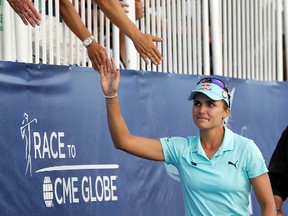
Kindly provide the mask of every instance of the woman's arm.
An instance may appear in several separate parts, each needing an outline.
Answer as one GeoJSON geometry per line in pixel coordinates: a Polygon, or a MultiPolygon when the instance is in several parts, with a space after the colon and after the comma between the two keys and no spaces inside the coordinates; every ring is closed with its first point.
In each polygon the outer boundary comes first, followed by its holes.
{"type": "Polygon", "coordinates": [[[104,66],[100,71],[101,81],[101,85],[104,95],[108,97],[106,100],[106,104],[108,123],[111,136],[114,144],[117,149],[120,149],[129,153],[146,159],[163,161],[164,159],[162,147],[160,140],[147,138],[136,136],[131,135],[129,131],[121,114],[120,107],[118,102],[117,91],[119,85],[120,79],[120,71],[116,69],[114,61],[112,59],[112,66],[108,57],[105,62],[104,66]]]}
{"type": "MultiPolygon", "coordinates": [[[[82,42],[86,39],[91,36],[91,34],[83,23],[79,15],[76,10],[72,4],[69,0],[60,0],[60,13],[65,23],[69,28],[82,42]]],[[[105,60],[108,56],[105,49],[98,43],[94,39],[92,42],[87,48],[88,55],[94,69],[98,71],[99,71],[105,60]]]]}
{"type": "Polygon", "coordinates": [[[260,215],[265,216],[271,216],[275,215],[276,216],[276,209],[273,197],[273,195],[270,183],[269,177],[267,173],[264,174],[259,176],[251,179],[251,183],[257,199],[261,209],[262,214],[260,215]]]}
{"type": "Polygon", "coordinates": [[[148,62],[148,58],[155,64],[161,64],[162,56],[154,43],[155,42],[162,42],[162,39],[151,35],[142,33],[136,26],[128,17],[123,10],[121,6],[118,1],[112,0],[94,0],[96,3],[104,13],[106,17],[108,17],[111,21],[113,23],[126,35],[133,41],[135,47],[140,55],[147,64],[148,62]]]}

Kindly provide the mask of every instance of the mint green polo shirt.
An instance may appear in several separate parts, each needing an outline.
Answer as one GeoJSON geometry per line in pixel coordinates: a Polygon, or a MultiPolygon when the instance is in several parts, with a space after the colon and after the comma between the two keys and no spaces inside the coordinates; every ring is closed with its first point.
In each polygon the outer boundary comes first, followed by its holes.
{"type": "Polygon", "coordinates": [[[174,165],[178,170],[184,194],[184,203],[186,216],[217,216],[221,215],[230,216],[240,215],[242,216],[249,215],[248,207],[249,203],[249,195],[251,191],[251,185],[249,179],[256,177],[268,172],[265,162],[261,152],[254,142],[254,141],[234,133],[226,127],[223,141],[220,147],[211,160],[207,157],[200,143],[200,136],[193,136],[185,138],[181,137],[166,137],[160,139],[163,148],[165,163],[174,165]]]}

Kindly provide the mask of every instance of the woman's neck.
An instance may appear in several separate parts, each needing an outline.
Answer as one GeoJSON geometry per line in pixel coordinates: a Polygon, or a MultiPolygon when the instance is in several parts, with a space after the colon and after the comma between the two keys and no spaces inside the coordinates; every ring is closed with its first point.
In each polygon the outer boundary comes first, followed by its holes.
{"type": "Polygon", "coordinates": [[[206,130],[200,130],[200,138],[201,144],[204,150],[216,151],[214,153],[218,150],[222,143],[224,137],[224,133],[225,131],[223,126],[212,129],[206,130]]]}

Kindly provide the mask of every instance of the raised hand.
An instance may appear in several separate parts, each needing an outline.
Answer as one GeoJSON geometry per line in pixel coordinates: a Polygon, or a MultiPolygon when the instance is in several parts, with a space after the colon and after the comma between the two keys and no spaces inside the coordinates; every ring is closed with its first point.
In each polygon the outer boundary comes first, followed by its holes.
{"type": "Polygon", "coordinates": [[[101,67],[99,73],[100,71],[100,79],[102,90],[105,96],[115,96],[117,92],[119,86],[120,80],[120,70],[118,69],[116,69],[116,67],[115,63],[113,59],[110,61],[109,57],[108,59],[107,57],[104,63],[101,67]]]}

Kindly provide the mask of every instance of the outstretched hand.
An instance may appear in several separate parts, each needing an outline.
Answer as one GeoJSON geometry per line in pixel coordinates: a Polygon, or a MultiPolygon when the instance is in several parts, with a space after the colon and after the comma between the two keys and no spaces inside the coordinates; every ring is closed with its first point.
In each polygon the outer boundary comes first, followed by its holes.
{"type": "Polygon", "coordinates": [[[149,34],[145,34],[141,32],[141,35],[138,35],[135,40],[133,40],[134,45],[140,55],[146,63],[147,64],[149,63],[148,58],[152,61],[152,63],[157,65],[161,63],[162,59],[162,55],[161,54],[154,43],[155,42],[162,42],[163,40],[163,39],[149,34]]]}
{"type": "Polygon", "coordinates": [[[100,79],[102,90],[105,96],[112,96],[116,95],[119,86],[120,80],[120,70],[118,69],[116,69],[116,67],[115,63],[113,59],[110,61],[109,57],[108,59],[107,57],[104,63],[101,67],[99,73],[100,71],[100,79]]]}
{"type": "Polygon", "coordinates": [[[92,66],[95,70],[100,71],[101,65],[102,67],[105,61],[108,57],[108,56],[105,49],[98,43],[94,40],[87,48],[88,55],[90,60],[92,64],[92,66]]]}
{"type": "Polygon", "coordinates": [[[8,2],[12,8],[19,16],[22,20],[25,25],[27,25],[29,24],[34,27],[37,25],[40,25],[40,21],[41,19],[40,15],[30,0],[8,0],[8,2]]]}

